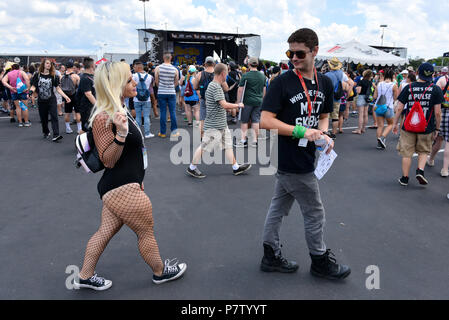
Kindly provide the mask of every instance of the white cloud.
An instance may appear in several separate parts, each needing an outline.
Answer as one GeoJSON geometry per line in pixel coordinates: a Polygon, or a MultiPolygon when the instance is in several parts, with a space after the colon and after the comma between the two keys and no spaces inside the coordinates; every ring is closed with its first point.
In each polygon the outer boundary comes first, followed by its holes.
{"type": "MultiPolygon", "coordinates": [[[[433,1],[430,6],[425,0],[410,0],[406,3],[401,0],[354,0],[353,4],[348,2],[343,6],[324,0],[240,0],[213,0],[206,7],[193,0],[153,0],[147,3],[147,28],[164,29],[166,22],[169,29],[226,32],[236,32],[238,27],[239,33],[256,33],[262,36],[262,57],[277,61],[284,58],[284,53],[287,46],[286,40],[293,31],[301,27],[310,27],[318,33],[322,47],[355,39],[368,44],[379,44],[381,31],[378,25],[388,24],[385,34],[384,44],[409,47],[409,55],[428,58],[435,57],[449,50],[449,24],[443,14],[449,9],[449,2],[445,0],[433,1]],[[359,22],[356,26],[353,21],[359,22]]],[[[0,38],[0,52],[41,52],[45,50],[56,53],[82,52],[89,54],[96,53],[101,45],[106,43],[106,52],[138,52],[137,28],[143,28],[143,3],[138,0],[21,0],[5,0],[0,2],[0,30],[14,26],[13,30],[6,38],[0,38]],[[21,12],[20,17],[15,16],[15,12],[21,12]]]]}

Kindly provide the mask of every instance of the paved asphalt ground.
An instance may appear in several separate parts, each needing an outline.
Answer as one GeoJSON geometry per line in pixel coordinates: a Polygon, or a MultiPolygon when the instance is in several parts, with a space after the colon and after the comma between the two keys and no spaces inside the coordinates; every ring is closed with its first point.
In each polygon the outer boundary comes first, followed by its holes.
{"type": "MultiPolygon", "coordinates": [[[[337,138],[335,147],[338,157],[330,171],[319,184],[326,211],[325,241],[340,261],[351,265],[352,273],[345,281],[333,282],[314,278],[309,274],[310,260],[304,239],[303,220],[296,203],[284,221],[282,230],[283,254],[300,263],[300,269],[296,274],[262,273],[258,268],[263,253],[261,239],[264,221],[273,191],[275,176],[260,176],[257,164],[247,175],[233,176],[229,165],[199,166],[209,176],[203,180],[196,180],[185,174],[186,165],[173,165],[169,159],[170,148],[176,143],[158,138],[148,139],[150,167],[145,176],[146,192],[152,201],[156,236],[163,259],[176,257],[188,263],[188,270],[181,280],[158,286],[151,282],[152,272],[140,257],[134,232],[125,227],[111,240],[96,269],[100,275],[113,280],[112,288],[104,292],[65,289],[66,267],[70,265],[81,266],[87,241],[100,224],[101,201],[95,188],[101,174],[89,175],[74,167],[74,135],[65,135],[60,144],[42,140],[37,110],[31,112],[32,128],[18,128],[5,119],[0,119],[1,200],[0,229],[0,299],[264,299],[449,299],[449,202],[445,195],[449,192],[449,180],[439,177],[443,153],[438,154],[435,167],[425,170],[431,185],[422,188],[413,177],[408,187],[399,186],[397,180],[401,173],[400,158],[394,150],[398,138],[390,136],[387,151],[376,150],[375,129],[362,136],[353,135],[349,129],[337,138]],[[366,290],[366,267],[377,265],[380,271],[380,290],[366,290]]],[[[355,126],[355,118],[350,118],[345,127],[355,126]]],[[[158,121],[153,120],[153,132],[158,133],[158,121]]],[[[181,117],[179,127],[187,129],[181,117]]],[[[60,117],[61,132],[65,131],[60,117]]],[[[417,166],[414,160],[412,176],[417,166]]]]}

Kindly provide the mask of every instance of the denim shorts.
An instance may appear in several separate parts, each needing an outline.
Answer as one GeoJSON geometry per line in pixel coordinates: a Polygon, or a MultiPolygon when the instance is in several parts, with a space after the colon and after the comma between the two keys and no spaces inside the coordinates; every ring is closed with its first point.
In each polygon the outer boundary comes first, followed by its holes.
{"type": "Polygon", "coordinates": [[[206,119],[206,104],[204,99],[200,99],[200,120],[203,121],[206,119]]]}
{"type": "Polygon", "coordinates": [[[28,96],[27,93],[19,93],[21,94],[15,93],[11,93],[11,99],[12,101],[23,100],[28,100],[28,96]]]}
{"type": "Polygon", "coordinates": [[[364,107],[368,105],[368,102],[366,100],[366,95],[358,95],[357,103],[357,107],[364,107]]]}

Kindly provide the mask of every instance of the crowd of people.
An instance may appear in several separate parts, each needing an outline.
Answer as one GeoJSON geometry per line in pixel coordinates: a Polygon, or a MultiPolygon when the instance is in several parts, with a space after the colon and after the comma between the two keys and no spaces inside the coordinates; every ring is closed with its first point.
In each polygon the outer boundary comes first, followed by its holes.
{"type": "Polygon", "coordinates": [[[44,59],[41,64],[22,68],[17,64],[8,63],[0,68],[2,111],[10,114],[11,122],[21,127],[31,127],[28,110],[37,104],[44,138],[50,139],[49,120],[52,126],[52,142],[61,141],[58,116],[64,116],[65,134],[73,134],[72,125],[76,124],[77,134],[92,131],[99,157],[106,168],[97,187],[103,202],[102,221],[98,230],[88,242],[78,286],[98,290],[108,289],[113,283],[93,273],[97,262],[110,239],[126,224],[137,234],[140,253],[154,273],[152,282],[159,283],[177,279],[186,271],[187,264],[168,259],[163,264],[153,232],[152,205],[144,190],[143,180],[147,163],[146,140],[157,136],[151,129],[151,118],[160,122],[158,137],[164,139],[168,134],[167,122],[170,122],[170,137],[179,137],[177,115],[181,114],[189,126],[201,131],[202,140],[185,172],[196,179],[206,177],[198,168],[203,153],[218,146],[225,150],[226,157],[232,165],[232,173],[237,176],[250,170],[251,164],[237,164],[232,148],[257,148],[259,139],[268,139],[260,129],[277,130],[279,137],[279,160],[274,193],[267,215],[263,232],[263,256],[260,267],[262,271],[290,273],[298,269],[297,263],[282,256],[279,235],[283,217],[288,215],[295,199],[299,203],[304,217],[305,234],[312,262],[310,271],[313,275],[330,279],[342,279],[350,275],[350,267],[338,263],[324,242],[325,213],[314,171],[315,167],[316,141],[323,140],[327,143],[327,153],[331,152],[338,135],[343,133],[343,123],[351,114],[358,117],[358,128],[351,133],[362,136],[369,126],[377,129],[377,150],[387,149],[386,140],[390,133],[400,134],[397,149],[402,158],[402,176],[398,179],[401,185],[408,186],[413,154],[418,153],[416,178],[421,185],[429,184],[423,173],[426,165],[433,166],[436,154],[446,141],[441,177],[448,177],[449,157],[449,80],[447,67],[436,74],[432,65],[424,62],[416,71],[411,67],[401,70],[386,67],[376,69],[360,66],[352,71],[335,58],[329,60],[317,70],[315,60],[319,47],[318,37],[312,29],[298,29],[288,38],[287,64],[265,64],[255,57],[248,57],[242,67],[233,62],[219,63],[207,56],[203,65],[173,65],[173,55],[168,52],[163,55],[163,63],[157,66],[136,59],[131,66],[123,62],[104,62],[98,65],[90,58],[57,66],[51,59],[44,59]],[[240,123],[241,137],[233,141],[228,125],[240,123]],[[370,126],[369,115],[374,121],[370,126]]]}

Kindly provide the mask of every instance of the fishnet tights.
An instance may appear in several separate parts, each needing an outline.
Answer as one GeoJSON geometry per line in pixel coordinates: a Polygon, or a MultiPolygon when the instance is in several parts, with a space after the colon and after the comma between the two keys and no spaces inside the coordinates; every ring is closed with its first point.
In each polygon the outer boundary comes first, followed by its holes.
{"type": "Polygon", "coordinates": [[[95,144],[97,148],[99,155],[101,161],[102,161],[106,168],[113,168],[118,160],[119,160],[122,154],[124,146],[114,143],[115,136],[112,130],[113,123],[111,122],[107,125],[107,120],[109,119],[109,115],[105,111],[96,116],[93,122],[92,128],[95,144]]]}
{"type": "Polygon", "coordinates": [[[89,278],[94,275],[94,271],[97,263],[106,246],[110,240],[120,229],[125,224],[135,232],[138,238],[138,245],[140,253],[145,262],[151,267],[154,273],[159,274],[162,272],[164,266],[160,257],[158,246],[154,236],[153,227],[152,207],[150,199],[148,197],[137,183],[133,183],[111,190],[103,196],[103,207],[101,224],[97,232],[92,236],[87,245],[83,267],[80,273],[80,278],[85,279],[89,278]]]}

